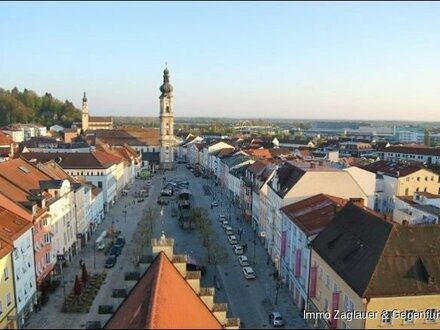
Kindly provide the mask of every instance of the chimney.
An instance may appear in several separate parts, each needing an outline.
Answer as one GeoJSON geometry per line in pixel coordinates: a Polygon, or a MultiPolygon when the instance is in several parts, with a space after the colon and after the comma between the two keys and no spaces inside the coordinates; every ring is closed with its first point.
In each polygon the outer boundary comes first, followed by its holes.
{"type": "Polygon", "coordinates": [[[349,198],[350,202],[361,208],[365,207],[364,206],[364,199],[362,198],[349,198]]]}

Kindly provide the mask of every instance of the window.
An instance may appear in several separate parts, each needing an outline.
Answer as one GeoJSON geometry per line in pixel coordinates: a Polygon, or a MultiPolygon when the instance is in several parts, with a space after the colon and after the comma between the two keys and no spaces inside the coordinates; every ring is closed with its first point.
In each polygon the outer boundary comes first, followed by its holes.
{"type": "Polygon", "coordinates": [[[408,196],[409,194],[409,188],[406,188],[405,191],[405,195],[408,196]]]}
{"type": "Polygon", "coordinates": [[[46,252],[45,257],[45,261],[46,265],[50,264],[51,263],[50,252],[46,252]]]}
{"type": "Polygon", "coordinates": [[[327,288],[330,288],[330,277],[327,273],[326,276],[326,281],[325,281],[327,288]]]}
{"type": "Polygon", "coordinates": [[[420,181],[420,177],[417,177],[417,181],[420,181]]]}
{"type": "Polygon", "coordinates": [[[405,311],[404,320],[404,324],[413,324],[414,322],[414,315],[415,311],[413,310],[407,310],[405,311]]]}
{"type": "Polygon", "coordinates": [[[7,306],[10,306],[12,302],[11,299],[11,294],[9,293],[8,292],[6,296],[7,306]]]}
{"type": "Polygon", "coordinates": [[[323,270],[321,267],[319,270],[319,279],[321,279],[322,281],[323,277],[323,270]]]}
{"type": "Polygon", "coordinates": [[[426,181],[428,181],[428,177],[426,175],[425,180],[426,181]]]}
{"type": "Polygon", "coordinates": [[[324,306],[323,310],[326,311],[328,310],[328,301],[326,297],[324,301],[324,305],[323,308],[324,306]]]}
{"type": "Polygon", "coordinates": [[[2,303],[0,300],[0,313],[1,315],[3,311],[2,308],[2,303]]]}
{"type": "Polygon", "coordinates": [[[439,312],[436,308],[430,308],[426,310],[426,322],[429,323],[435,323],[437,321],[437,317],[439,312]]]}
{"type": "Polygon", "coordinates": [[[339,290],[338,285],[335,283],[334,282],[333,292],[338,292],[339,290]]]}
{"type": "Polygon", "coordinates": [[[391,325],[392,323],[392,311],[388,310],[383,310],[381,316],[381,325],[391,325]]]}
{"type": "Polygon", "coordinates": [[[50,239],[50,233],[46,233],[45,235],[44,233],[44,242],[45,244],[49,244],[51,240],[50,239]]]}

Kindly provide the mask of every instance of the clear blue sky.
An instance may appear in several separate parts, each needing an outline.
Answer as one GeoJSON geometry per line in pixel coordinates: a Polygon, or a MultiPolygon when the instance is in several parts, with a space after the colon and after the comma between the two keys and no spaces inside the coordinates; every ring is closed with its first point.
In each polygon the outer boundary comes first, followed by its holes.
{"type": "Polygon", "coordinates": [[[260,118],[270,117],[320,119],[375,119],[440,121],[440,2],[204,2],[0,2],[0,87],[11,90],[14,86],[31,89],[41,94],[47,91],[62,100],[68,99],[80,108],[82,93],[87,90],[91,115],[113,115],[158,116],[160,88],[162,73],[167,60],[174,88],[175,116],[184,116],[260,118]]]}

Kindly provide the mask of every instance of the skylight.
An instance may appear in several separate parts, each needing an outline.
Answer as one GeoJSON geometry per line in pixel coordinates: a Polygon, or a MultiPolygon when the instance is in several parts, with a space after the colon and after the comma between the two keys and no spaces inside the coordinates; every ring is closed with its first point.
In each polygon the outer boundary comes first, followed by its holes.
{"type": "Polygon", "coordinates": [[[19,166],[19,169],[25,173],[30,173],[29,169],[24,166],[19,166]]]}

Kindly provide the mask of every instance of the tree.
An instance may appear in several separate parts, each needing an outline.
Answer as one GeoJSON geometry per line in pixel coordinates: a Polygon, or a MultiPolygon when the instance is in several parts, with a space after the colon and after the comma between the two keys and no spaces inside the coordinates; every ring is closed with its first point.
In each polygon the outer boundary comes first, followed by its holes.
{"type": "Polygon", "coordinates": [[[144,255],[144,250],[151,242],[152,237],[154,228],[155,220],[158,216],[158,209],[155,207],[151,208],[145,209],[143,214],[137,225],[137,228],[133,236],[134,248],[133,246],[131,256],[131,260],[136,268],[137,267],[140,259],[144,255]]]}
{"type": "Polygon", "coordinates": [[[212,226],[212,222],[210,218],[206,208],[194,208],[191,213],[191,216],[194,220],[199,230],[198,234],[202,241],[204,247],[206,247],[208,256],[208,263],[215,265],[229,261],[228,260],[228,254],[226,250],[223,245],[219,244],[212,226]]]}

